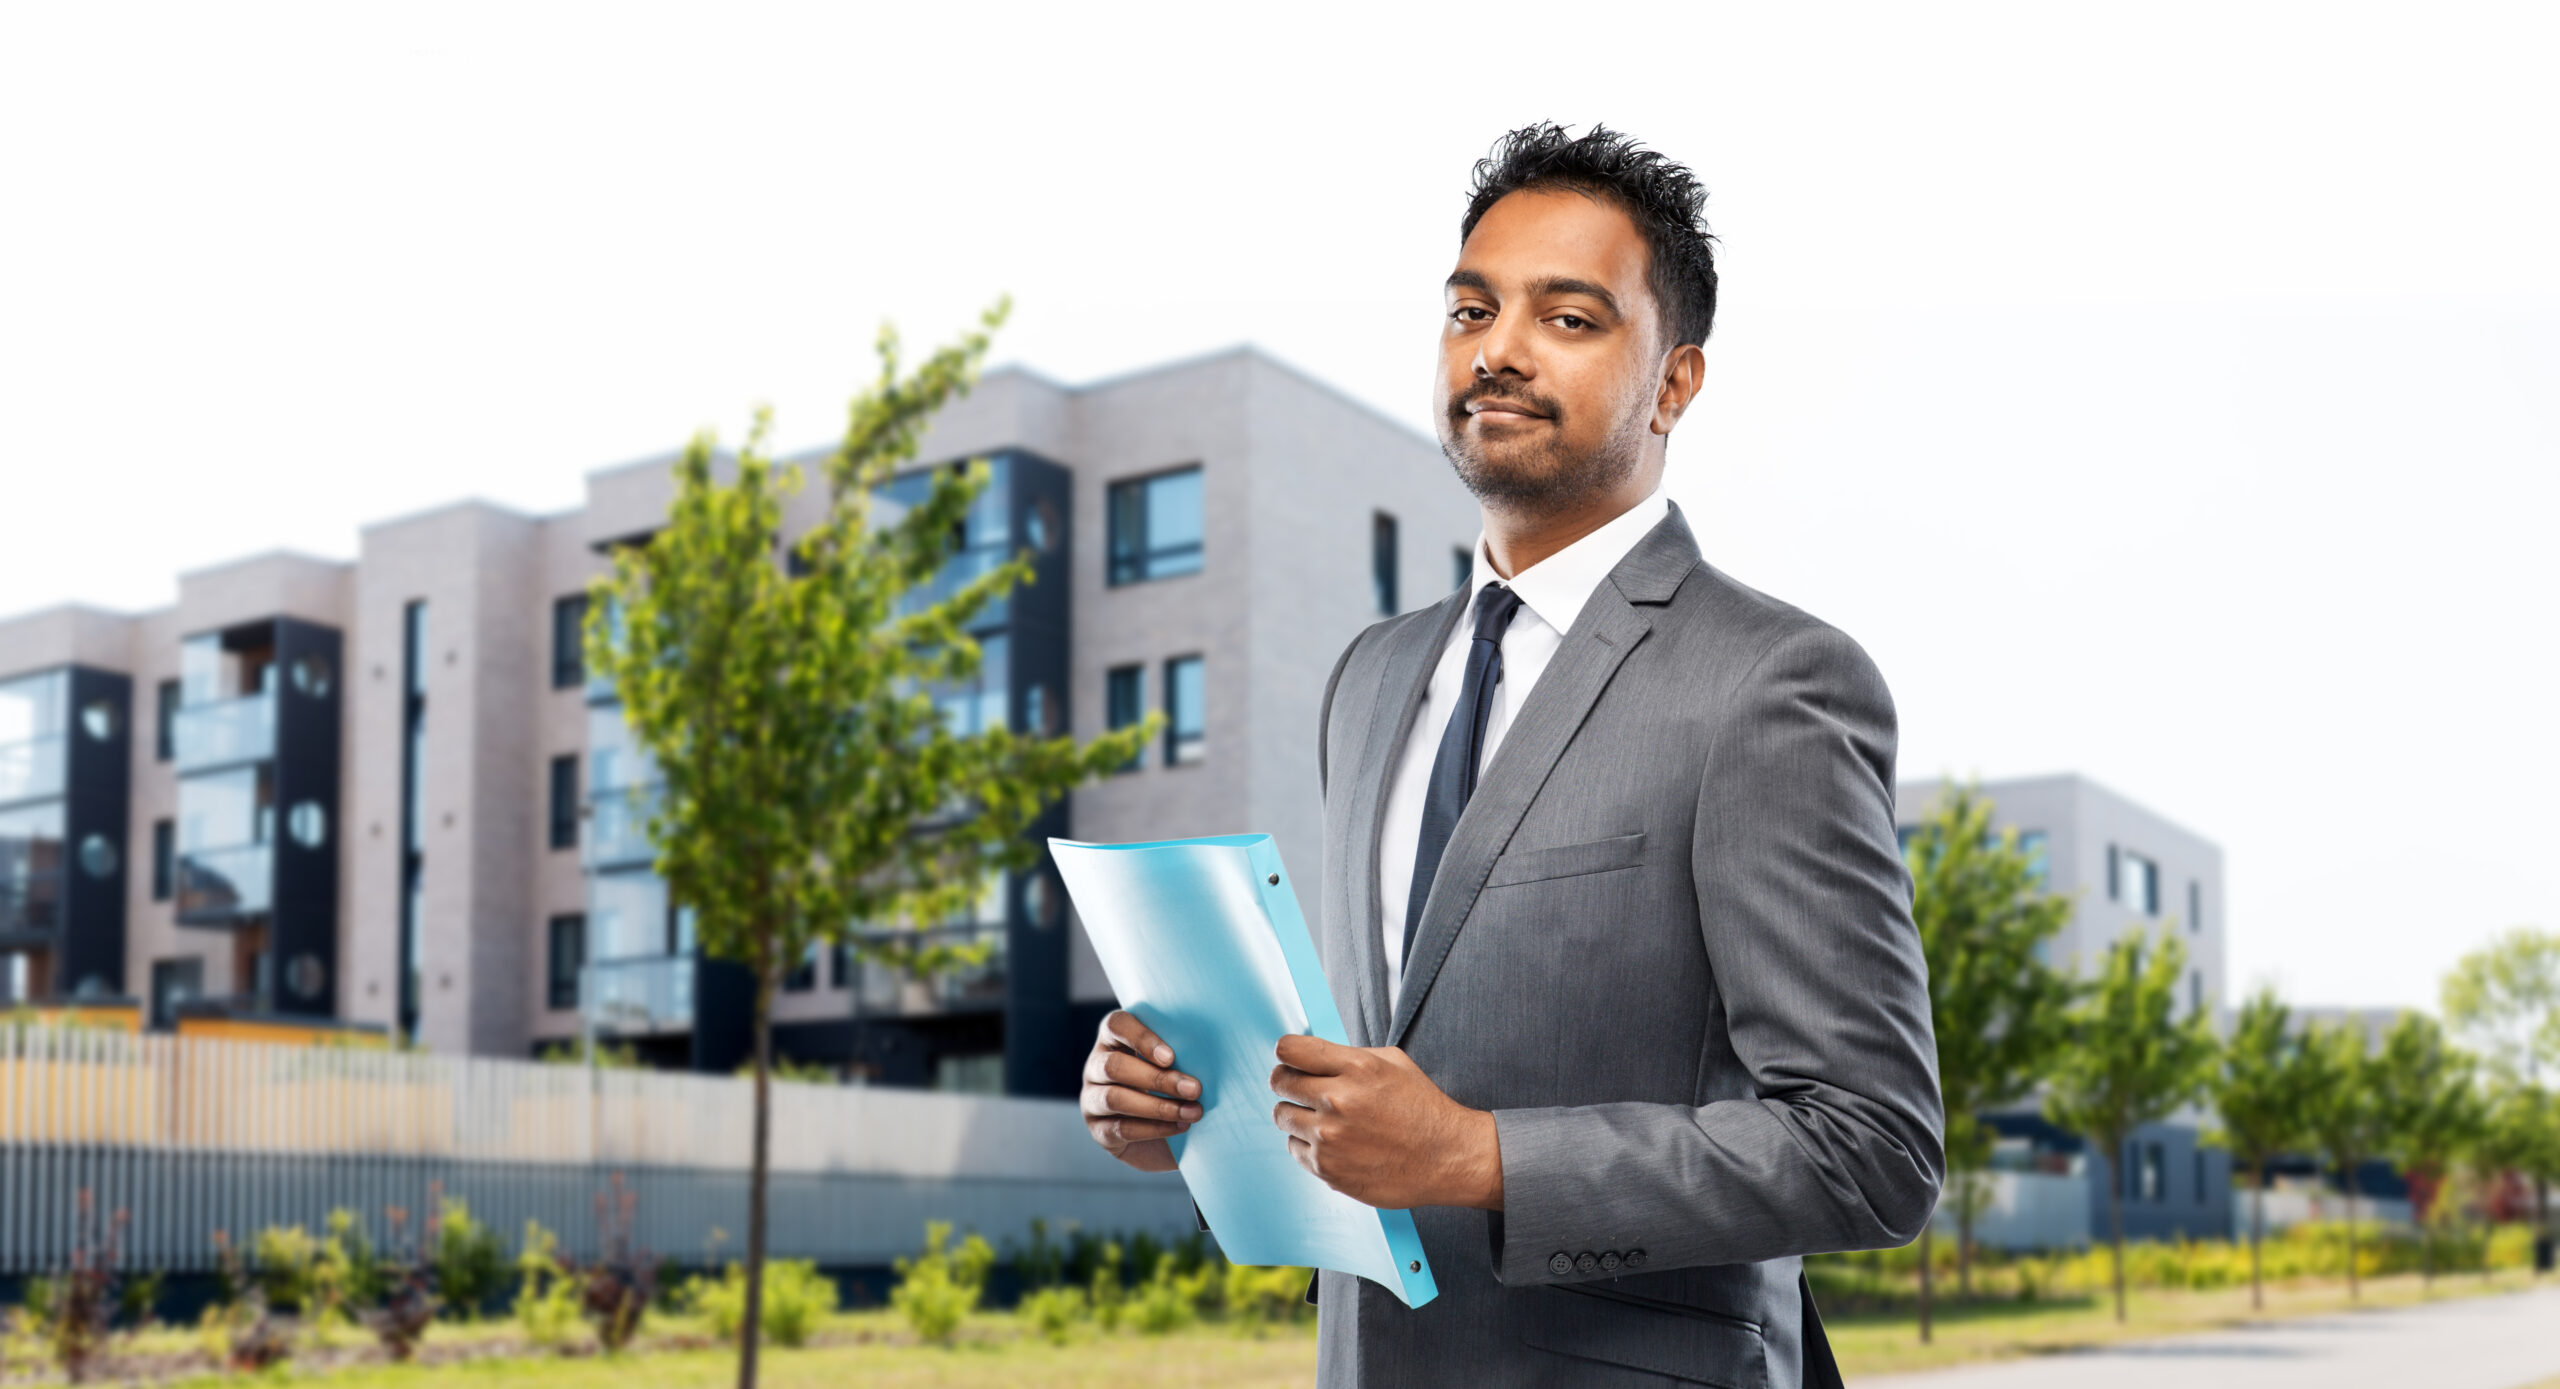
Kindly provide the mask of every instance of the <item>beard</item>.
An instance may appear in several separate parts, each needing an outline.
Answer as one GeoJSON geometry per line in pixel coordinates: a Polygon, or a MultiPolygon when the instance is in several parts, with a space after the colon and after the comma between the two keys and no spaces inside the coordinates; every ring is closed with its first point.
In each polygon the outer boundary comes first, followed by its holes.
{"type": "Polygon", "coordinates": [[[1440,428],[1441,449],[1461,482],[1482,503],[1520,510],[1541,511],[1565,507],[1617,489],[1632,475],[1640,462],[1645,433],[1641,417],[1623,421],[1593,448],[1577,449],[1566,442],[1568,419],[1561,407],[1548,396],[1491,380],[1479,380],[1451,400],[1440,428]],[[1488,442],[1470,434],[1468,404],[1487,399],[1509,401],[1548,418],[1547,431],[1541,439],[1488,442]]]}

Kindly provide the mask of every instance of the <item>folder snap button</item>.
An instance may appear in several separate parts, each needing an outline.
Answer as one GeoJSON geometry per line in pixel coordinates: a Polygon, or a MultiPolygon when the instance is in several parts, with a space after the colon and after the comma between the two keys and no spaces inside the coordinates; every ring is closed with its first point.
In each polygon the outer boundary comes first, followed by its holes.
{"type": "Polygon", "coordinates": [[[1574,1261],[1575,1270],[1586,1275],[1597,1271],[1599,1267],[1599,1257],[1590,1251],[1583,1251],[1574,1261]]]}
{"type": "Polygon", "coordinates": [[[1573,1272],[1574,1260],[1570,1254],[1560,1251],[1553,1254],[1547,1264],[1551,1274],[1560,1277],[1573,1272]]]}
{"type": "Polygon", "coordinates": [[[1267,879],[1268,885],[1277,886],[1280,881],[1280,876],[1276,873],[1269,875],[1267,879]]]}

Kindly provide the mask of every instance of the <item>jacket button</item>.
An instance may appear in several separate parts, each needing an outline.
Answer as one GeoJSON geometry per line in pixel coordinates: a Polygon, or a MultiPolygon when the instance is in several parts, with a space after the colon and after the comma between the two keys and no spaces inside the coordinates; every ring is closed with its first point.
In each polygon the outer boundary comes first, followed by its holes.
{"type": "Polygon", "coordinates": [[[1602,1272],[1613,1273],[1619,1269],[1622,1263],[1622,1257],[1617,1251],[1608,1251],[1601,1254],[1599,1260],[1599,1267],[1602,1272]]]}
{"type": "Polygon", "coordinates": [[[1647,1263],[1647,1255],[1645,1250],[1638,1248],[1626,1252],[1623,1258],[1624,1266],[1630,1269],[1641,1269],[1647,1263]]]}
{"type": "Polygon", "coordinates": [[[1552,1276],[1561,1277],[1572,1273],[1575,1267],[1575,1261],[1571,1254],[1559,1251],[1553,1254],[1546,1264],[1552,1276]]]}
{"type": "Polygon", "coordinates": [[[1573,1261],[1574,1270],[1586,1275],[1596,1272],[1600,1265],[1598,1255],[1586,1250],[1579,1254],[1573,1261]]]}

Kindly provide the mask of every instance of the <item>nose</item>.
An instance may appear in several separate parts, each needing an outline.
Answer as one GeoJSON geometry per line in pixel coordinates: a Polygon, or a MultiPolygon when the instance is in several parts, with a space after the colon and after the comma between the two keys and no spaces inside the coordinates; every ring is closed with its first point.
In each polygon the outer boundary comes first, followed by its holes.
{"type": "Polygon", "coordinates": [[[1509,314],[1500,314],[1477,339],[1478,350],[1472,364],[1474,375],[1481,380],[1507,373],[1522,379],[1535,378],[1535,366],[1526,334],[1514,328],[1514,321],[1509,314]]]}

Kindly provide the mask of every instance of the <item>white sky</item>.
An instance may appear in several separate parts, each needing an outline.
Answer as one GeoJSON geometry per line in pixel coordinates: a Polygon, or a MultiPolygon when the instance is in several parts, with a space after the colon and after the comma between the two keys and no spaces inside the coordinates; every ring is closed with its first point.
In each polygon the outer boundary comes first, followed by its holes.
{"type": "Polygon", "coordinates": [[[1901,702],[1906,775],[2084,771],[2219,841],[2228,853],[2235,973],[2314,1003],[2429,1003],[2451,959],[2508,924],[2560,926],[2555,521],[2560,509],[2560,10],[2445,5],[1878,7],[1112,7],[766,7],[762,6],[9,6],[0,29],[0,614],[74,599],[125,608],[169,602],[177,571],[276,546],[347,555],[359,524],[471,494],[543,511],[576,504],[582,474],[776,403],[787,444],[827,438],[884,316],[926,345],[1003,290],[1020,306],[997,354],[1073,382],[1250,339],[1422,429],[1437,313],[1468,164],[1505,127],[1535,118],[1618,124],[1695,166],[1710,185],[1726,283],[1704,408],[1674,441],[1672,486],[1720,566],[1846,627],[1878,657],[1901,702]]]}

